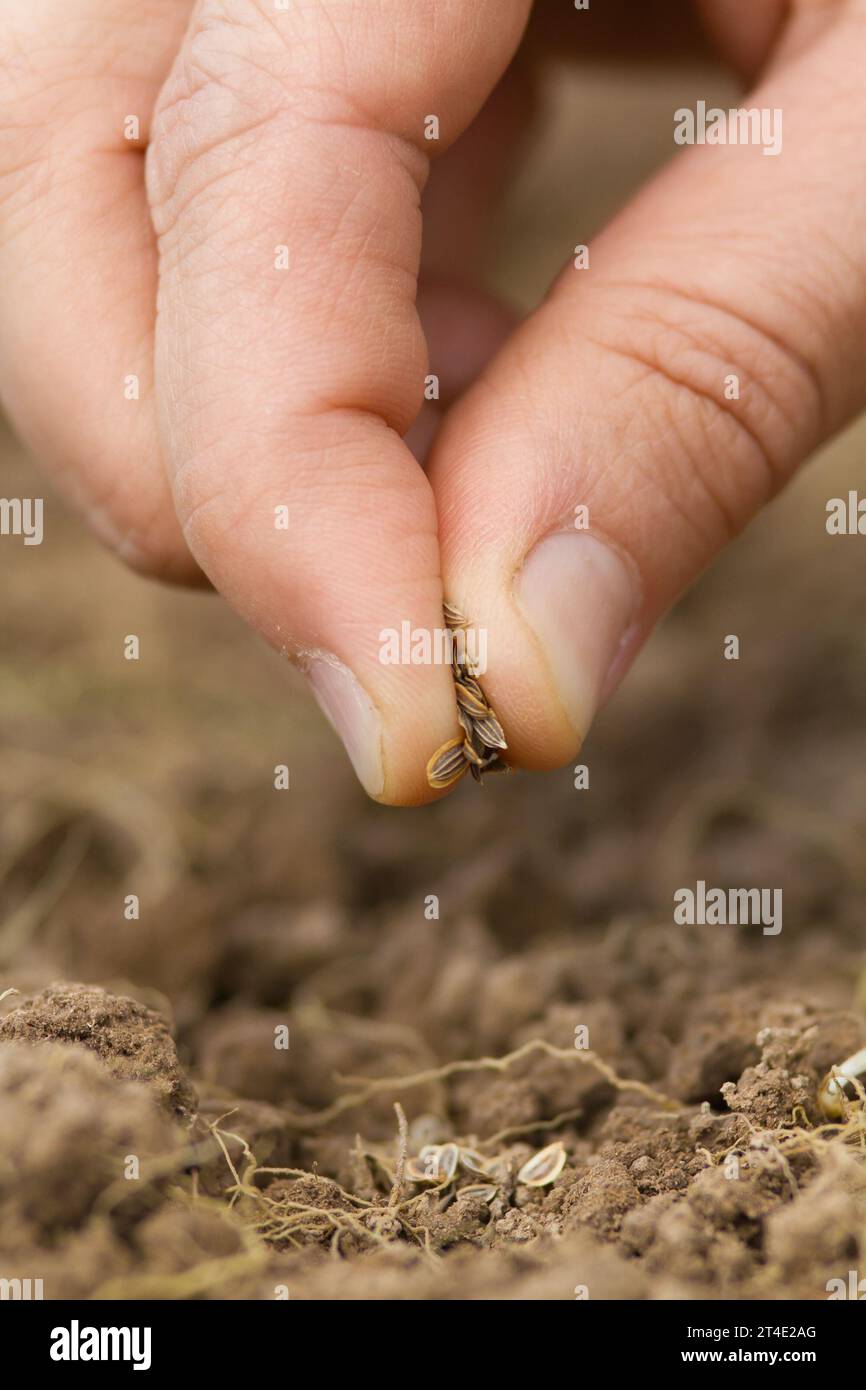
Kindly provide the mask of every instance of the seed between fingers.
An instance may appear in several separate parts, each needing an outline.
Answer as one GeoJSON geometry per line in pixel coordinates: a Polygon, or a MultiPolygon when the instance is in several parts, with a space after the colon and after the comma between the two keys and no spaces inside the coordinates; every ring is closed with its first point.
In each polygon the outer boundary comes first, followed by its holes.
{"type": "MultiPolygon", "coordinates": [[[[508,746],[500,723],[486,699],[466,654],[465,644],[454,642],[452,658],[452,672],[455,684],[458,720],[463,731],[462,736],[450,740],[438,748],[427,763],[427,783],[435,790],[441,790],[453,785],[469,770],[476,781],[481,782],[485,772],[511,771],[500,754],[508,746]]],[[[463,631],[471,625],[454,605],[446,601],[443,608],[446,625],[452,631],[463,631]]]]}

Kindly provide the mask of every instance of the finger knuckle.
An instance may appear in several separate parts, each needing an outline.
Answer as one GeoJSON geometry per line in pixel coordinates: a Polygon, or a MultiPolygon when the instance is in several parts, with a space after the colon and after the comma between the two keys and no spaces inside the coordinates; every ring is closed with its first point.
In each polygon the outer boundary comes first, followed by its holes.
{"type": "Polygon", "coordinates": [[[821,380],[806,356],[751,313],[706,295],[666,287],[629,285],[605,317],[602,344],[631,359],[640,370],[636,383],[647,405],[643,428],[656,426],[674,447],[658,453],[666,458],[670,484],[700,518],[710,517],[729,536],[737,533],[752,513],[787,481],[796,464],[820,437],[825,412],[821,380]]]}

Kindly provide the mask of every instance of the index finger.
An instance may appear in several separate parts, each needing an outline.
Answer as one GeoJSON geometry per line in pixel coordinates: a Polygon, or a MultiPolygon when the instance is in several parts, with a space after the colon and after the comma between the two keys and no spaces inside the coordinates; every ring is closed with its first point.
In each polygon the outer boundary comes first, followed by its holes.
{"type": "Polygon", "coordinates": [[[423,399],[427,351],[414,306],[421,237],[419,203],[431,146],[441,150],[471,119],[502,72],[519,40],[530,0],[487,0],[407,7],[398,0],[275,8],[266,0],[202,0],[157,111],[147,173],[161,260],[155,371],[162,395],[161,431],[176,503],[189,547],[214,583],[266,638],[305,669],[370,795],[395,804],[430,799],[424,770],[431,751],[457,730],[450,670],[444,665],[384,662],[383,632],[434,631],[443,624],[436,517],[430,486],[402,440],[423,399]],[[424,139],[434,115],[440,139],[424,139]]]}

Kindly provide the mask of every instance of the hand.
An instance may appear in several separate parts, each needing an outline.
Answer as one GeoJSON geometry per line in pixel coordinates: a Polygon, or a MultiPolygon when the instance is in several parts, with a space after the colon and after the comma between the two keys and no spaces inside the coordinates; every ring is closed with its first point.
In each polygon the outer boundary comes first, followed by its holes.
{"type": "Polygon", "coordinates": [[[489,634],[485,691],[505,727],[515,764],[545,769],[572,758],[592,719],[665,609],[816,446],[866,403],[865,0],[704,0],[695,12],[742,73],[765,73],[744,105],[783,111],[782,152],[767,158],[756,145],[699,146],[683,151],[591,245],[589,270],[567,266],[543,306],[511,334],[506,313],[460,282],[480,220],[511,160],[532,91],[532,57],[545,30],[560,47],[668,45],[670,8],[594,2],[589,12],[540,4],[526,53],[508,72],[529,18],[530,0],[290,0],[138,0],[5,0],[0,48],[0,388],[10,416],[105,540],[135,567],[185,582],[206,575],[255,628],[307,672],[370,794],[392,804],[428,800],[425,761],[457,728],[448,668],[381,664],[381,632],[390,628],[438,629],[443,592],[489,634]],[[424,471],[403,439],[418,415],[428,370],[439,375],[448,410],[424,471]],[[420,198],[434,156],[419,308],[420,198]],[[576,507],[588,508],[589,531],[575,530],[576,507]],[[439,140],[424,138],[428,115],[439,119],[439,140]],[[138,139],[124,138],[127,116],[139,118],[138,139]]]}

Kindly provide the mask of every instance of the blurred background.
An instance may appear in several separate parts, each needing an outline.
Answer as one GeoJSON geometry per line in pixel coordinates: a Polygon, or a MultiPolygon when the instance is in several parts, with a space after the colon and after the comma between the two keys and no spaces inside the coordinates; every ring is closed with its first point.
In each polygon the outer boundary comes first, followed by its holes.
{"type": "MultiPolygon", "coordinates": [[[[866,867],[866,555],[863,538],[826,535],[826,499],[866,485],[866,422],[829,446],[708,573],[659,630],[585,745],[591,789],[575,791],[573,770],[462,784],[454,796],[426,810],[391,810],[368,803],[302,682],[212,595],[168,590],[124,571],[49,492],[8,430],[0,438],[2,496],[46,496],[44,545],[1,539],[0,984],[28,994],[57,979],[102,985],[172,1016],[182,1063],[200,1089],[295,1108],[327,1106],[335,1094],[334,1072],[385,1076],[464,1056],[503,1052],[536,1035],[568,1048],[576,1023],[593,1019],[593,1045],[625,1074],[663,1083],[692,1103],[710,1097],[752,1057],[755,1018],[767,1005],[859,1013],[866,867]],[[785,930],[774,939],[753,928],[673,928],[672,892],[701,878],[714,885],[782,887],[785,930]],[[683,1046],[711,1018],[718,1026],[687,1079],[678,1074],[683,1046]],[[281,1018],[293,1026],[290,1054],[273,1059],[273,1025],[281,1018]],[[722,659],[725,635],[740,636],[740,661],[722,659]],[[274,790],[274,766],[290,766],[291,790],[274,790]],[[126,635],[140,637],[140,661],[124,660],[126,635]],[[125,920],[124,898],[139,895],[140,919],[125,920]],[[426,895],[439,895],[440,919],[425,919],[426,895]]],[[[703,98],[727,105],[735,91],[717,72],[641,72],[601,66],[591,74],[556,69],[546,95],[541,130],[499,221],[489,259],[489,283],[522,309],[534,304],[577,242],[588,241],[635,185],[672,154],[672,108],[703,98]]],[[[445,1112],[462,1133],[489,1134],[566,1108],[549,1079],[528,1079],[408,1097],[406,1113],[445,1112]]],[[[293,1162],[338,1175],[354,1129],[381,1143],[395,1128],[390,1097],[353,1116],[343,1131],[293,1140],[293,1162]]],[[[592,1149],[592,1128],[576,1128],[574,1142],[592,1149]]]]}

